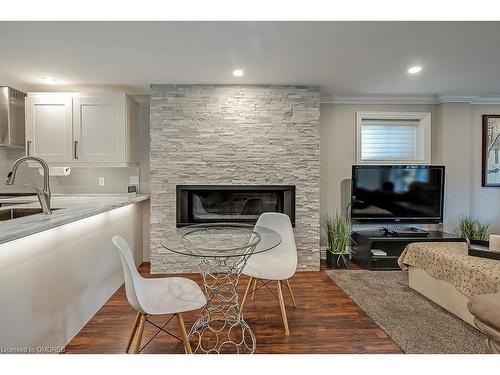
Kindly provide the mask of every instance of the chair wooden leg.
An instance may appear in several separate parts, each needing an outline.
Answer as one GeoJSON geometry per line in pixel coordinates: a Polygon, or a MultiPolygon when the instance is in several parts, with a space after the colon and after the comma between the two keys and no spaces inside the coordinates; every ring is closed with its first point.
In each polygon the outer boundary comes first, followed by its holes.
{"type": "Polygon", "coordinates": [[[134,338],[140,320],[141,314],[140,312],[137,312],[135,320],[132,331],[130,335],[126,349],[126,353],[129,353],[130,348],[134,338]]]}
{"type": "Polygon", "coordinates": [[[257,283],[258,279],[256,277],[254,280],[254,284],[252,290],[252,294],[251,299],[253,300],[255,297],[255,291],[257,287],[257,283]]]}
{"type": "Polygon", "coordinates": [[[247,297],[247,295],[249,291],[250,287],[252,283],[253,277],[250,277],[250,278],[247,285],[243,298],[240,304],[240,313],[243,309],[243,307],[247,297]]]}
{"type": "Polygon", "coordinates": [[[176,316],[181,330],[181,334],[184,344],[185,352],[188,354],[192,354],[192,350],[190,344],[187,334],[183,319],[181,314],[177,312],[176,316]]]}
{"type": "Polygon", "coordinates": [[[135,354],[138,354],[141,348],[143,334],[146,318],[146,314],[140,314],[142,315],[140,321],[138,329],[138,333],[136,345],[135,350],[135,354]]]}
{"type": "Polygon", "coordinates": [[[278,292],[280,307],[286,335],[289,335],[289,329],[288,324],[285,307],[282,289],[281,286],[281,281],[278,280],[277,283],[278,288],[278,292]]]}
{"type": "Polygon", "coordinates": [[[286,282],[288,289],[289,292],[293,303],[294,308],[295,307],[297,306],[292,290],[289,280],[288,278],[286,281],[286,282]]]}

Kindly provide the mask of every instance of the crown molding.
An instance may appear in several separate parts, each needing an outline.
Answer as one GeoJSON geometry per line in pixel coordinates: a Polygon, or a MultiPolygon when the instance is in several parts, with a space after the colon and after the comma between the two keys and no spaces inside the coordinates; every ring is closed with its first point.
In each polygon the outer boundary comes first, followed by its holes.
{"type": "Polygon", "coordinates": [[[436,96],[436,104],[449,103],[472,103],[481,97],[478,95],[462,95],[454,94],[442,94],[444,95],[440,95],[436,96]]]}
{"type": "Polygon", "coordinates": [[[436,95],[424,96],[398,95],[371,95],[349,96],[341,96],[329,95],[327,96],[321,96],[320,101],[322,103],[349,104],[436,104],[436,95]]]}
{"type": "MultiPolygon", "coordinates": [[[[441,95],[416,96],[408,95],[371,95],[349,96],[342,96],[328,95],[320,97],[320,103],[327,104],[360,104],[415,105],[431,105],[447,103],[460,103],[492,105],[500,104],[500,94],[492,95],[486,95],[445,94],[441,95]]],[[[139,103],[150,103],[150,95],[130,95],[133,99],[139,103]]]]}
{"type": "Polygon", "coordinates": [[[481,96],[475,100],[472,104],[500,104],[500,95],[490,95],[486,96],[481,96]]]}
{"type": "Polygon", "coordinates": [[[321,103],[344,104],[368,104],[415,105],[428,105],[448,103],[488,104],[500,104],[500,94],[488,95],[442,94],[444,95],[430,95],[426,96],[404,95],[371,95],[349,96],[339,96],[331,95],[321,96],[320,101],[321,103]]]}

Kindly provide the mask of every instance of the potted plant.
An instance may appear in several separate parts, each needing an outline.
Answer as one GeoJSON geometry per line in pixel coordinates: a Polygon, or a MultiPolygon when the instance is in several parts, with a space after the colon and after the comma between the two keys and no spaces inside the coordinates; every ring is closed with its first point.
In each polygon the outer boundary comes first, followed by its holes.
{"type": "Polygon", "coordinates": [[[333,268],[348,268],[350,260],[350,247],[352,239],[351,237],[353,221],[352,219],[343,217],[337,213],[335,216],[328,216],[323,219],[323,225],[327,238],[328,245],[327,250],[327,264],[333,268]]]}
{"type": "Polygon", "coordinates": [[[461,238],[466,239],[468,243],[470,243],[488,246],[489,225],[481,224],[478,219],[474,218],[470,216],[466,216],[461,218],[458,224],[454,228],[454,233],[461,238]]]}

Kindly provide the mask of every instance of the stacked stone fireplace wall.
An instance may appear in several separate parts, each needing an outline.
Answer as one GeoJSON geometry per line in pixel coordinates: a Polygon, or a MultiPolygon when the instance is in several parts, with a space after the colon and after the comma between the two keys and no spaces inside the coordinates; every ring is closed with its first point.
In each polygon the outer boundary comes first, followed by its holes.
{"type": "Polygon", "coordinates": [[[320,259],[319,247],[320,219],[320,186],[319,91],[317,87],[279,86],[220,86],[152,85],[151,110],[151,244],[151,269],[153,273],[197,272],[197,261],[191,257],[165,252],[160,244],[168,231],[175,230],[176,222],[176,185],[245,185],[296,185],[296,222],[295,233],[298,252],[299,270],[318,270],[320,259]]]}

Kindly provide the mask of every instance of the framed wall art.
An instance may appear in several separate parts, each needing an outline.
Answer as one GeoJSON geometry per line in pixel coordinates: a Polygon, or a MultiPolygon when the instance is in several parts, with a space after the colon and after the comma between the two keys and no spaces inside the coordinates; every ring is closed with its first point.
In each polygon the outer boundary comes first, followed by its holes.
{"type": "Polygon", "coordinates": [[[483,130],[482,153],[482,187],[500,187],[500,115],[483,115],[483,130]]]}

